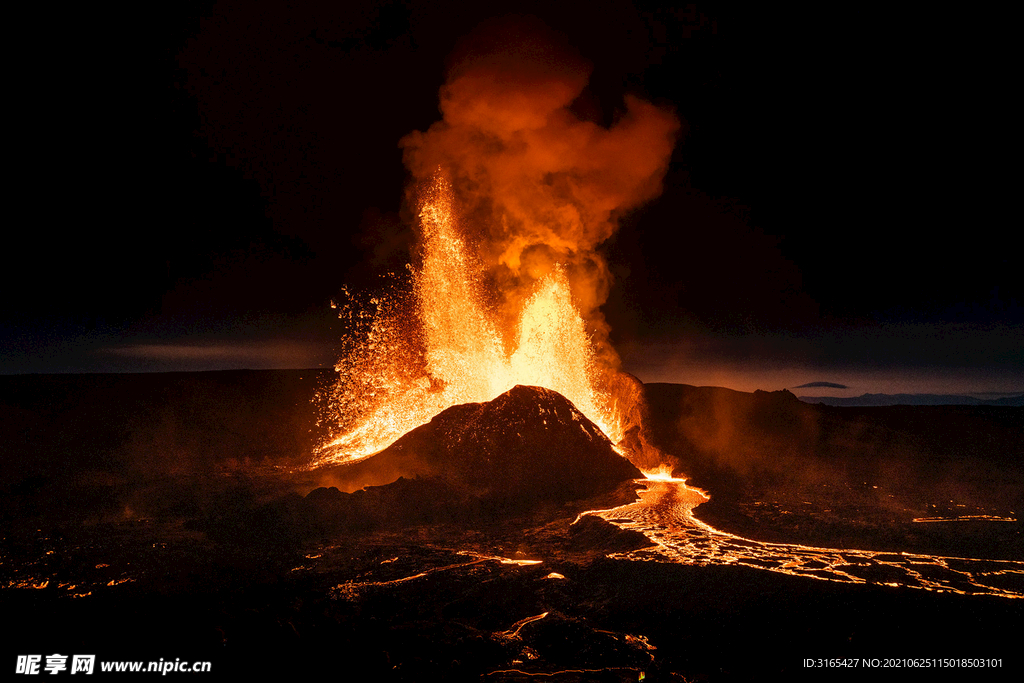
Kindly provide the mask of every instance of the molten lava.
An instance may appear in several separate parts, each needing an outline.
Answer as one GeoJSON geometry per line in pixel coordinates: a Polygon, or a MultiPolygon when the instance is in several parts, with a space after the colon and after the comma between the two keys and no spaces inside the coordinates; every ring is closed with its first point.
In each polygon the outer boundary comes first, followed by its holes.
{"type": "Polygon", "coordinates": [[[504,333],[486,306],[482,269],[471,257],[462,238],[449,184],[439,174],[424,195],[419,214],[423,263],[413,273],[414,305],[403,308],[398,300],[374,301],[378,307],[362,338],[349,349],[336,368],[339,374],[332,401],[339,432],[321,448],[313,466],[350,462],[373,455],[452,405],[490,401],[518,384],[550,388],[566,397],[616,444],[624,437],[623,421],[617,414],[622,406],[602,386],[601,378],[614,371],[598,367],[586,325],[573,301],[566,273],[559,264],[540,279],[524,304],[514,330],[504,333]]]}

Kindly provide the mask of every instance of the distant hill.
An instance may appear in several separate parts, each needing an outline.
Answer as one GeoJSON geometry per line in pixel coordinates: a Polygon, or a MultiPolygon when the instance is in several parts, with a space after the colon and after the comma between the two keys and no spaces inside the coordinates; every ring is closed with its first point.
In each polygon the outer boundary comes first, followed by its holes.
{"type": "Polygon", "coordinates": [[[690,483],[711,492],[711,501],[697,508],[693,514],[716,528],[759,540],[817,545],[918,551],[952,556],[1024,558],[1023,522],[964,525],[954,534],[912,520],[924,517],[957,518],[962,515],[988,515],[1020,520],[1024,499],[1024,408],[987,405],[911,405],[833,406],[803,402],[788,391],[746,393],[723,388],[668,384],[643,385],[651,416],[652,443],[679,459],[676,468],[690,483]]]}
{"type": "Polygon", "coordinates": [[[811,397],[807,396],[799,397],[801,401],[808,403],[842,407],[861,407],[906,405],[927,406],[954,405],[990,406],[1007,406],[1020,407],[1024,406],[1024,392],[1018,395],[1004,397],[997,399],[981,399],[969,396],[933,394],[874,394],[866,393],[858,397],[811,397]]]}
{"type": "Polygon", "coordinates": [[[883,502],[896,499],[977,501],[999,501],[1015,511],[1022,507],[1024,487],[1024,411],[1015,407],[995,408],[990,405],[869,405],[865,407],[836,407],[802,401],[788,391],[746,393],[720,387],[698,387],[681,384],[646,384],[643,389],[651,413],[652,440],[659,448],[679,459],[678,470],[689,476],[695,485],[713,490],[716,498],[752,495],[810,501],[815,493],[854,488],[883,502]]]}
{"type": "Polygon", "coordinates": [[[837,486],[836,478],[861,484],[872,479],[886,480],[902,493],[918,485],[929,489],[938,463],[955,463],[961,469],[945,483],[962,493],[969,482],[980,490],[993,488],[989,478],[1005,480],[1007,475],[991,473],[981,476],[983,461],[1000,470],[1008,468],[1024,488],[1024,412],[1018,407],[997,408],[991,405],[914,405],[830,406],[799,400],[789,391],[746,393],[723,388],[654,383],[643,386],[650,411],[655,445],[680,458],[680,470],[691,476],[698,487],[703,483],[723,494],[726,481],[733,475],[767,489],[794,483],[837,486]]]}

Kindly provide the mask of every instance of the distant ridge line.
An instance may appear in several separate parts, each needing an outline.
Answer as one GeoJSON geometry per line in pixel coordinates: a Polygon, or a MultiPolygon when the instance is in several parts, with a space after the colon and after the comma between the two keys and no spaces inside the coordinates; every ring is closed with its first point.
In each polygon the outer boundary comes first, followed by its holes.
{"type": "Polygon", "coordinates": [[[804,396],[798,397],[802,402],[841,407],[879,407],[903,405],[918,406],[939,406],[948,405],[1024,407],[1024,391],[1019,394],[995,399],[981,399],[969,396],[940,394],[876,394],[866,393],[858,397],[828,397],[824,396],[814,397],[804,396]]]}

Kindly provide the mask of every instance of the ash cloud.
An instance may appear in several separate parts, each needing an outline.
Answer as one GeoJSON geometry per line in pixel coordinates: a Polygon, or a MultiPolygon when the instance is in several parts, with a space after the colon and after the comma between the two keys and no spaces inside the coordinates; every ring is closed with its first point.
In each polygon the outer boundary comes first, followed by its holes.
{"type": "Polygon", "coordinates": [[[535,281],[547,274],[557,262],[565,267],[578,305],[590,324],[601,352],[614,358],[606,341],[607,328],[599,309],[608,296],[612,276],[597,247],[615,232],[620,215],[659,195],[680,124],[673,112],[626,94],[622,115],[608,128],[580,118],[569,109],[587,85],[591,67],[561,36],[534,19],[507,18],[480,26],[456,48],[439,100],[443,118],[425,132],[415,131],[401,140],[405,163],[417,182],[427,181],[441,168],[454,187],[468,241],[485,267],[504,323],[512,324],[535,281]]]}

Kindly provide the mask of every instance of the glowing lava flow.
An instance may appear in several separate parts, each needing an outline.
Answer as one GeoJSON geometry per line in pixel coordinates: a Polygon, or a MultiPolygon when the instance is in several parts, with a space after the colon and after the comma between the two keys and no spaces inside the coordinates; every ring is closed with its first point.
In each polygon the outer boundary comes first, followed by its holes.
{"type": "MultiPolygon", "coordinates": [[[[497,562],[503,565],[530,566],[542,564],[543,560],[520,560],[491,555],[486,555],[470,551],[452,551],[459,556],[469,556],[475,558],[469,561],[436,566],[409,576],[380,581],[349,581],[339,585],[332,589],[332,595],[333,599],[356,600],[360,594],[370,590],[393,587],[404,583],[416,581],[436,573],[454,571],[489,562],[497,562]]],[[[516,623],[520,628],[527,623],[543,618],[548,613],[528,618],[516,623]]],[[[399,558],[391,558],[380,563],[387,564],[399,558]]]]}
{"type": "Polygon", "coordinates": [[[458,404],[490,401],[517,385],[541,386],[563,394],[616,444],[623,436],[610,397],[596,387],[598,373],[592,345],[583,320],[573,302],[566,274],[559,265],[539,281],[532,296],[524,303],[508,354],[504,337],[484,304],[480,268],[469,255],[459,231],[450,186],[439,176],[426,194],[419,216],[422,232],[422,265],[414,274],[415,312],[403,315],[397,302],[373,301],[380,306],[363,339],[344,356],[337,367],[340,376],[331,401],[340,431],[320,451],[312,466],[350,462],[373,455],[444,410],[458,404]]]}
{"type": "Polygon", "coordinates": [[[1024,598],[1024,591],[1008,586],[1019,585],[1024,577],[1024,562],[935,556],[911,553],[819,548],[795,544],[757,542],[717,530],[695,518],[692,509],[709,499],[705,493],[685,485],[685,480],[672,478],[662,473],[642,480],[647,486],[636,503],[612,509],[589,511],[623,528],[640,531],[654,543],[655,547],[610,556],[629,560],[673,562],[700,566],[737,565],[787,574],[841,582],[913,587],[928,590],[966,594],[984,594],[1010,598],[1024,598]]]}

